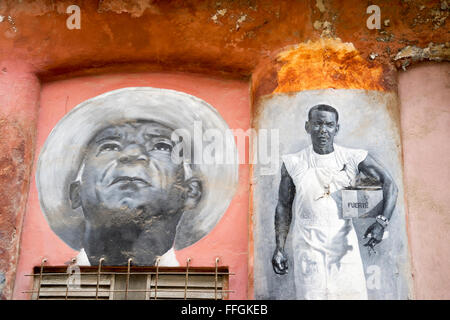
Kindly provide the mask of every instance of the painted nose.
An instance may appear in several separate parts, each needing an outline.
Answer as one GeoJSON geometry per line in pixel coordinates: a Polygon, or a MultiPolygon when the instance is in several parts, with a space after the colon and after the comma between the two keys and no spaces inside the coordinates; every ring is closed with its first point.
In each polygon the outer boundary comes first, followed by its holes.
{"type": "Polygon", "coordinates": [[[122,149],[122,153],[119,158],[119,162],[124,163],[131,163],[136,162],[143,161],[147,162],[149,159],[144,148],[141,146],[137,144],[132,144],[127,146],[123,151],[122,149]]]}
{"type": "Polygon", "coordinates": [[[320,125],[319,130],[320,133],[325,133],[326,132],[325,127],[324,125],[320,125]]]}

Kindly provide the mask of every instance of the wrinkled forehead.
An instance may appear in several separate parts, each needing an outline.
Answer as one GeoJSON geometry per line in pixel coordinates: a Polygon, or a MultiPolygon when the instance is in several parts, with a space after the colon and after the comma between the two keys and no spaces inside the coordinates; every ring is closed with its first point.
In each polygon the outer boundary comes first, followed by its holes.
{"type": "Polygon", "coordinates": [[[135,141],[142,140],[149,140],[160,137],[167,139],[171,139],[173,129],[163,124],[152,121],[131,121],[122,124],[112,125],[103,129],[97,133],[91,141],[91,144],[98,144],[105,140],[135,141]]]}
{"type": "Polygon", "coordinates": [[[316,120],[331,121],[337,122],[337,118],[335,113],[331,111],[321,110],[314,110],[311,112],[311,116],[310,120],[312,121],[316,120]]]}

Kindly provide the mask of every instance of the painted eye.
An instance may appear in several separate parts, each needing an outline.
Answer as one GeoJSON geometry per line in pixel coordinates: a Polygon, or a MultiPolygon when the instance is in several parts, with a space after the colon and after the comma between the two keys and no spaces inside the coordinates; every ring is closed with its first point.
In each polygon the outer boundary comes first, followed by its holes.
{"type": "Polygon", "coordinates": [[[120,145],[113,143],[107,143],[100,146],[99,151],[99,153],[102,152],[118,151],[122,150],[121,149],[120,145]]]}
{"type": "Polygon", "coordinates": [[[170,152],[172,151],[172,145],[168,143],[163,142],[159,142],[154,145],[153,150],[157,150],[161,151],[170,152]]]}

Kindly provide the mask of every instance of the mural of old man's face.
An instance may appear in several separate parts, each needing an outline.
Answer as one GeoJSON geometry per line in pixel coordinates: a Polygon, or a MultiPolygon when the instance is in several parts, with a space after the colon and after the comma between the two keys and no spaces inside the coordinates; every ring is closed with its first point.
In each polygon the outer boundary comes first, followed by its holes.
{"type": "Polygon", "coordinates": [[[194,177],[187,178],[183,164],[178,164],[170,159],[175,142],[170,139],[174,130],[156,122],[136,121],[108,127],[97,133],[88,145],[78,180],[71,184],[70,193],[72,208],[76,209],[81,206],[86,220],[85,248],[90,261],[97,261],[103,256],[108,256],[108,263],[117,264],[123,263],[127,258],[132,257],[135,263],[152,264],[156,256],[161,256],[172,247],[177,225],[185,208],[194,209],[201,198],[201,181],[194,177]]]}
{"type": "Polygon", "coordinates": [[[80,105],[62,119],[51,133],[40,156],[37,180],[41,206],[51,227],[68,244],[80,250],[78,264],[97,264],[102,257],[107,265],[124,265],[131,257],[135,265],[152,265],[159,259],[161,265],[178,265],[173,248],[177,230],[181,233],[182,245],[189,245],[202,237],[217,223],[231,199],[233,192],[221,190],[221,185],[227,190],[236,183],[237,177],[235,164],[210,163],[206,166],[201,163],[190,163],[189,159],[175,161],[174,152],[183,153],[180,144],[196,149],[196,142],[191,139],[188,144],[175,134],[177,129],[190,130],[194,119],[204,126],[226,131],[226,124],[210,106],[189,95],[173,91],[149,88],[127,88],[102,95],[80,105]],[[50,179],[67,192],[56,194],[55,186],[49,185],[50,179]],[[183,231],[183,215],[187,216],[190,232],[183,231]],[[212,183],[217,186],[217,190],[208,190],[207,186],[212,183]],[[64,145],[67,157],[58,153],[64,145]],[[214,202],[219,202],[219,209],[211,210],[214,202]],[[218,193],[222,191],[227,195],[225,199],[218,193]],[[120,106],[128,101],[129,106],[120,106]],[[122,108],[127,108],[126,117],[122,108]]]}

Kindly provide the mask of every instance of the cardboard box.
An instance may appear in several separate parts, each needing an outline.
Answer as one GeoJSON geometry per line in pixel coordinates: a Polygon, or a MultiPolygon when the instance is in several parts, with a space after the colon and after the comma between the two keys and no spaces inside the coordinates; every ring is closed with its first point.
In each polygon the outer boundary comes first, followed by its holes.
{"type": "Polygon", "coordinates": [[[383,207],[383,192],[381,187],[360,187],[362,188],[355,187],[357,188],[345,189],[341,190],[342,202],[342,214],[344,219],[359,218],[376,217],[382,211],[383,207]]]}

